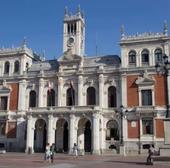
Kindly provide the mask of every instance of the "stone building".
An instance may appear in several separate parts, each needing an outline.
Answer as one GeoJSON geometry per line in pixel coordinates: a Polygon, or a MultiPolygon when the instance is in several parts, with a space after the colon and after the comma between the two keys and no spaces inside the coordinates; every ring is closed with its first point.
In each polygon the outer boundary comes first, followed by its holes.
{"type": "Polygon", "coordinates": [[[117,55],[109,55],[90,57],[85,56],[85,20],[79,7],[75,15],[70,15],[67,8],[65,9],[63,37],[63,55],[57,59],[51,60],[44,60],[27,47],[25,43],[19,48],[4,49],[0,49],[0,110],[0,143],[5,143],[6,149],[10,151],[43,152],[47,142],[51,144],[55,142],[56,151],[72,153],[73,144],[77,142],[80,154],[92,153],[93,154],[101,154],[111,152],[126,154],[135,153],[146,153],[149,144],[154,144],[158,147],[164,145],[164,129],[163,120],[166,116],[167,108],[167,77],[163,74],[157,74],[155,70],[156,62],[163,63],[163,54],[170,55],[170,37],[168,36],[166,23],[164,27],[163,33],[149,33],[139,34],[132,36],[127,36],[122,28],[120,44],[121,48],[121,58],[117,55]]]}

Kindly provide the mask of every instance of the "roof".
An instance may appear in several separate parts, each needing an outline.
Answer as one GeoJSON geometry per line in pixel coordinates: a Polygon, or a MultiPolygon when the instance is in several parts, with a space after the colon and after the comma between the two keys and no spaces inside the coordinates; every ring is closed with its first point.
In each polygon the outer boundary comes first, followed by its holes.
{"type": "Polygon", "coordinates": [[[117,55],[104,55],[106,56],[91,57],[84,57],[84,67],[100,66],[100,65],[104,66],[108,66],[119,67],[121,63],[120,57],[117,55]]]}
{"type": "Polygon", "coordinates": [[[39,61],[33,62],[32,66],[29,68],[28,72],[38,71],[42,70],[47,71],[51,71],[58,70],[59,65],[58,64],[57,60],[48,60],[44,61],[39,61]]]}

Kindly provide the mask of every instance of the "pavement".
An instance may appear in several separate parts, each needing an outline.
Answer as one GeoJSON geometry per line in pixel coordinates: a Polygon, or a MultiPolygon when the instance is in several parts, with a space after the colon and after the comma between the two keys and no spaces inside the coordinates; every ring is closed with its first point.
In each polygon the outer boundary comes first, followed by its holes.
{"type": "Polygon", "coordinates": [[[160,163],[159,162],[151,166],[152,165],[146,165],[146,156],[122,156],[118,155],[110,156],[101,156],[91,155],[79,156],[76,160],[73,156],[66,154],[55,154],[54,161],[54,163],[49,163],[48,161],[44,161],[44,154],[38,154],[38,153],[30,155],[23,153],[8,153],[4,154],[0,154],[0,168],[115,168],[142,168],[146,167],[163,168],[170,168],[170,163],[166,162],[160,163]]]}

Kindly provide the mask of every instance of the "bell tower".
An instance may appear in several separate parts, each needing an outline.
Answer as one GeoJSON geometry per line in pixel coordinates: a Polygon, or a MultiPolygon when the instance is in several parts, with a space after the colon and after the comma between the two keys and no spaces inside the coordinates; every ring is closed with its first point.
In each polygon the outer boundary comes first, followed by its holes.
{"type": "Polygon", "coordinates": [[[63,52],[65,52],[69,50],[71,50],[71,53],[76,55],[83,56],[84,56],[85,42],[85,24],[84,17],[81,11],[80,6],[78,6],[77,11],[75,15],[70,14],[66,6],[65,9],[64,22],[63,39],[63,52]]]}

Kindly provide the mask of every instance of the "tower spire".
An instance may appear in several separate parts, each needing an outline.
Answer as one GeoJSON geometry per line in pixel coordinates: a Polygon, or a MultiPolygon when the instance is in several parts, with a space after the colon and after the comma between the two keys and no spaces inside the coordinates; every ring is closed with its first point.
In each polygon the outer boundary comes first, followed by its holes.
{"type": "Polygon", "coordinates": [[[168,35],[168,25],[166,20],[165,19],[163,26],[163,33],[164,35],[168,35]]]}
{"type": "Polygon", "coordinates": [[[120,30],[121,34],[121,38],[124,38],[125,36],[125,28],[123,24],[122,25],[120,30]]]}
{"type": "Polygon", "coordinates": [[[68,8],[69,7],[65,6],[64,15],[66,16],[70,15],[68,13],[68,8]]]}
{"type": "Polygon", "coordinates": [[[80,3],[77,8],[77,15],[80,16],[81,14],[81,10],[80,3]]]}

